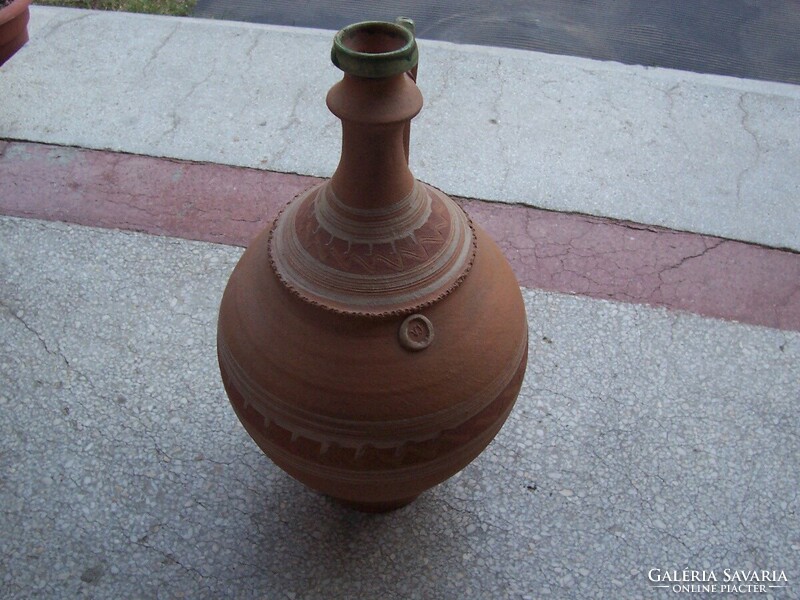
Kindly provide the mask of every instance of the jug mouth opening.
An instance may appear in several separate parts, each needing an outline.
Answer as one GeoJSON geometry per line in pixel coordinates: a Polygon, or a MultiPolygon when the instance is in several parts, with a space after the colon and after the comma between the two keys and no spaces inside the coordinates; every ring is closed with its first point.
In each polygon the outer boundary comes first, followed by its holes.
{"type": "Polygon", "coordinates": [[[333,64],[350,75],[373,78],[393,76],[410,70],[417,64],[418,58],[417,44],[413,32],[407,27],[397,23],[369,21],[348,25],[335,35],[331,56],[333,64]]]}
{"type": "Polygon", "coordinates": [[[347,27],[340,32],[340,41],[344,47],[358,54],[392,54],[411,46],[413,38],[406,28],[392,23],[376,22],[364,22],[347,27]]]}

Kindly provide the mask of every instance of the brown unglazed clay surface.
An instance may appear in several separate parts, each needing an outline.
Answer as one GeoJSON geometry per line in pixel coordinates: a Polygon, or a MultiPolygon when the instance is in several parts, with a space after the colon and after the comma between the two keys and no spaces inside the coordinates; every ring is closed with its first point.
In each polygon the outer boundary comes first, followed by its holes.
{"type": "Polygon", "coordinates": [[[0,66],[4,63],[26,43],[29,39],[27,26],[30,18],[29,7],[31,0],[17,0],[5,7],[0,8],[0,66]]]}
{"type": "Polygon", "coordinates": [[[415,353],[404,348],[397,337],[405,317],[370,318],[340,314],[302,301],[285,289],[270,269],[265,269],[268,235],[261,234],[248,249],[234,271],[221,304],[218,337],[218,349],[224,384],[236,413],[254,440],[279,466],[310,487],[369,510],[400,504],[459,471],[478,455],[499,430],[514,404],[526,368],[527,330],[523,303],[509,268],[497,247],[478,229],[480,251],[473,271],[453,294],[422,311],[437,332],[431,345],[415,353]]]}
{"type": "MultiPolygon", "coordinates": [[[[800,331],[800,254],[736,241],[589,216],[545,211],[525,206],[465,200],[461,203],[476,223],[484,227],[506,254],[522,286],[626,302],[650,304],[759,325],[800,331]]],[[[219,165],[29,143],[0,141],[0,212],[10,215],[137,231],[242,246],[247,245],[295,195],[322,180],[309,177],[219,165]]]]}

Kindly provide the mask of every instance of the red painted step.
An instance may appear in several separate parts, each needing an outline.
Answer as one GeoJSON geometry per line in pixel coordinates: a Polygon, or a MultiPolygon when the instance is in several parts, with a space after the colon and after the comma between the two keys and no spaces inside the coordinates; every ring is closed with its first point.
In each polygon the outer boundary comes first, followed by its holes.
{"type": "MultiPolygon", "coordinates": [[[[730,240],[595,217],[546,211],[519,205],[462,200],[465,210],[494,237],[509,259],[522,286],[626,302],[647,304],[800,332],[800,254],[730,240]]],[[[250,169],[31,143],[0,141],[0,214],[61,221],[243,246],[273,220],[280,208],[302,190],[320,180],[315,178],[250,169]]]]}

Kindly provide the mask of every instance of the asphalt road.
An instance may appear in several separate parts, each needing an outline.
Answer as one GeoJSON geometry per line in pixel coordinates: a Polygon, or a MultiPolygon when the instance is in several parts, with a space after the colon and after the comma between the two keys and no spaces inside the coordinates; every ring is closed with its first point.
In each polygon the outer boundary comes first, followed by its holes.
{"type": "Polygon", "coordinates": [[[365,20],[391,20],[400,15],[412,17],[418,24],[418,37],[464,43],[506,47],[699,72],[800,84],[800,2],[796,0],[563,0],[501,0],[489,3],[479,0],[448,2],[441,0],[379,0],[368,3],[351,0],[306,0],[198,0],[194,16],[294,26],[338,29],[350,23],[365,20]]]}

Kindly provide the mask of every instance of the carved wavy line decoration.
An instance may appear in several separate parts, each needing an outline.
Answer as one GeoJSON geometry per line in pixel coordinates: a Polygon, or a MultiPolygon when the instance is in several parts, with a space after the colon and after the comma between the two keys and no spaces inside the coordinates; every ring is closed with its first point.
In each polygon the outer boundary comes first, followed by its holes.
{"type": "Polygon", "coordinates": [[[408,197],[388,208],[373,209],[355,209],[342,204],[326,182],[301,195],[286,207],[272,229],[268,246],[271,264],[277,276],[288,289],[307,302],[341,313],[380,317],[410,313],[430,305],[452,292],[467,275],[474,261],[476,241],[472,223],[461,208],[439,191],[417,181],[408,197]],[[365,226],[374,218],[378,220],[378,226],[365,226]]]}
{"type": "Polygon", "coordinates": [[[417,478],[441,468],[440,461],[451,462],[454,454],[465,454],[482,449],[483,440],[474,436],[475,431],[489,432],[492,436],[505,420],[512,407],[525,373],[525,358],[524,354],[498,394],[490,397],[484,407],[465,421],[448,429],[443,429],[427,439],[396,442],[392,445],[379,441],[366,438],[351,442],[343,439],[328,438],[320,439],[319,435],[293,430],[280,422],[265,416],[258,406],[246,400],[231,373],[223,368],[223,380],[234,408],[250,431],[256,434],[260,445],[268,447],[268,453],[301,466],[306,471],[350,481],[367,480],[391,469],[393,476],[400,476],[404,470],[412,471],[417,478]]]}
{"type": "Polygon", "coordinates": [[[324,185],[320,187],[312,207],[314,216],[320,227],[335,237],[355,243],[387,243],[411,235],[425,224],[428,219],[431,208],[431,201],[423,185],[416,181],[412,192],[404,199],[390,206],[372,209],[356,209],[343,204],[328,185],[324,185]]]}
{"type": "Polygon", "coordinates": [[[336,444],[341,447],[356,447],[364,445],[395,450],[409,444],[422,443],[440,436],[443,430],[455,430],[484,410],[514,382],[519,373],[519,366],[524,364],[527,356],[527,338],[523,337],[506,368],[471,397],[444,410],[415,418],[386,421],[358,421],[328,417],[300,409],[290,400],[279,397],[254,381],[240,365],[223,340],[218,338],[218,355],[220,364],[225,374],[225,385],[235,389],[241,405],[256,411],[259,417],[279,426],[297,436],[312,440],[318,444],[336,444]]]}

